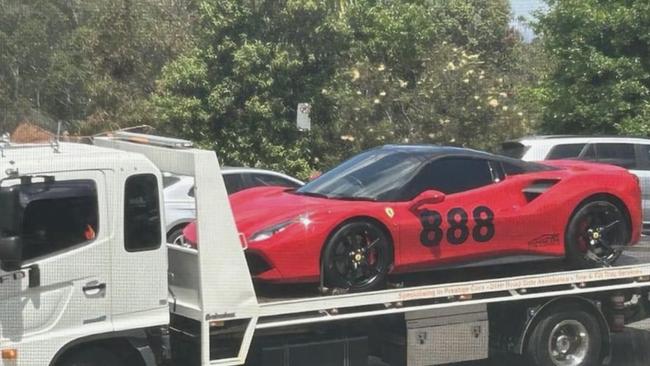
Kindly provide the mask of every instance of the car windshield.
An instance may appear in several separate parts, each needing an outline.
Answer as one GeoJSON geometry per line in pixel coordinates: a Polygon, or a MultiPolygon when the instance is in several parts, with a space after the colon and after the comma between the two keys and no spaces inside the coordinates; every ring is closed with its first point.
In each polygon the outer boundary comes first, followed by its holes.
{"type": "Polygon", "coordinates": [[[310,195],[338,199],[352,199],[378,201],[400,200],[402,187],[412,180],[425,162],[429,160],[431,155],[417,152],[405,152],[382,149],[377,149],[362,153],[348,160],[297,190],[296,194],[310,195]]]}

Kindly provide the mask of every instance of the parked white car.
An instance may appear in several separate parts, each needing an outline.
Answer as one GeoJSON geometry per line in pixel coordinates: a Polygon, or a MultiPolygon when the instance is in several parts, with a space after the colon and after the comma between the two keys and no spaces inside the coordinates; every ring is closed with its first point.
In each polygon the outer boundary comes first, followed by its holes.
{"type": "Polygon", "coordinates": [[[504,142],[501,147],[501,154],[530,161],[566,159],[577,159],[617,165],[628,169],[639,178],[642,191],[644,231],[650,230],[650,139],[626,137],[569,136],[541,136],[525,137],[520,139],[504,142]]]}
{"type": "MultiPolygon", "coordinates": [[[[167,237],[167,242],[174,242],[182,237],[182,228],[195,219],[194,182],[193,177],[175,175],[164,173],[163,178],[165,205],[165,214],[167,237]]],[[[229,195],[248,188],[260,186],[284,186],[292,188],[297,188],[305,184],[301,181],[285,174],[267,170],[248,168],[223,167],[221,171],[224,179],[226,190],[229,195]]]]}

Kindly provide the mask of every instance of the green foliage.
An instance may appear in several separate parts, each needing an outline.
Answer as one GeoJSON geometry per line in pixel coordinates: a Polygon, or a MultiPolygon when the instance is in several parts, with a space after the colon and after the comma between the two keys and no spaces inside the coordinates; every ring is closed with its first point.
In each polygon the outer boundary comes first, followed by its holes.
{"type": "Polygon", "coordinates": [[[21,119],[33,119],[34,115],[44,114],[55,120],[62,121],[71,132],[91,133],[118,126],[125,126],[149,121],[153,113],[148,100],[162,66],[172,57],[189,46],[189,16],[192,5],[181,1],[166,5],[157,1],[105,0],[0,0],[0,102],[2,129],[8,129],[21,119]]]}
{"type": "Polygon", "coordinates": [[[366,0],[334,2],[321,0],[303,1],[247,1],[207,0],[201,3],[197,47],[165,67],[154,98],[160,129],[190,138],[215,149],[226,164],[271,167],[305,178],[313,168],[327,167],[362,149],[385,143],[405,142],[434,143],[489,147],[506,137],[512,137],[526,129],[527,115],[516,106],[516,77],[506,76],[517,71],[513,50],[521,42],[509,27],[508,1],[390,1],[366,0]],[[312,103],[312,132],[298,132],[295,126],[296,108],[299,102],[312,103]]]}
{"type": "Polygon", "coordinates": [[[525,132],[524,114],[514,102],[513,91],[507,78],[497,72],[483,61],[479,54],[468,54],[465,50],[442,43],[427,59],[422,61],[422,69],[414,83],[407,81],[383,64],[359,63],[348,72],[340,73],[334,92],[338,96],[336,120],[340,123],[339,129],[344,150],[359,150],[387,143],[426,143],[465,146],[486,149],[492,147],[495,143],[509,137],[519,136],[525,132]]]}
{"type": "Polygon", "coordinates": [[[435,143],[490,148],[503,139],[525,133],[539,114],[536,102],[549,95],[544,87],[529,84],[540,74],[526,67],[539,61],[528,56],[531,52],[510,27],[509,0],[245,0],[0,0],[0,129],[7,129],[20,120],[43,116],[52,122],[61,121],[71,133],[87,134],[143,123],[155,125],[163,133],[192,139],[201,146],[216,150],[224,164],[272,168],[305,178],[315,169],[327,168],[359,150],[386,143],[435,143]],[[295,125],[297,104],[311,103],[312,132],[298,131],[295,125]]]}
{"type": "Polygon", "coordinates": [[[650,60],[648,56],[650,48],[650,4],[646,1],[613,0],[609,1],[589,0],[551,0],[549,13],[541,17],[537,30],[543,34],[544,48],[554,62],[543,91],[545,106],[543,129],[549,132],[566,133],[618,133],[647,136],[650,132],[649,122],[650,110],[648,99],[650,90],[650,60]]]}
{"type": "MultiPolygon", "coordinates": [[[[165,67],[154,102],[158,108],[159,127],[172,133],[179,133],[217,151],[223,163],[230,165],[262,166],[286,171],[304,178],[311,172],[310,139],[295,129],[296,105],[301,102],[313,102],[334,73],[341,53],[345,51],[347,34],[337,15],[337,10],[324,1],[263,1],[257,2],[214,0],[201,3],[201,25],[198,30],[198,47],[165,67]]],[[[321,103],[314,103],[317,107],[311,117],[315,120],[326,120],[330,111],[321,103]]]]}

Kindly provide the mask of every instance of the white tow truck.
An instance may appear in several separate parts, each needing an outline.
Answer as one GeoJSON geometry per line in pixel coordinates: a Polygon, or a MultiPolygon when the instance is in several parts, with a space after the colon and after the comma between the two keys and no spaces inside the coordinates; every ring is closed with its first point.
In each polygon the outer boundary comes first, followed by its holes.
{"type": "Polygon", "coordinates": [[[0,144],[0,366],[144,365],[367,365],[370,354],[393,366],[436,365],[489,358],[498,353],[521,355],[534,365],[581,366],[599,364],[610,357],[610,333],[620,331],[626,323],[647,317],[650,265],[634,259],[617,267],[570,271],[557,267],[549,273],[526,266],[519,272],[483,270],[455,278],[450,271],[375,292],[320,295],[317,291],[276,289],[273,296],[254,285],[245,258],[245,248],[237,230],[214,152],[194,149],[188,141],[122,132],[93,139],[92,144],[54,143],[47,145],[15,145],[5,139],[0,144]],[[165,243],[161,171],[194,176],[200,250],[165,243]]]}

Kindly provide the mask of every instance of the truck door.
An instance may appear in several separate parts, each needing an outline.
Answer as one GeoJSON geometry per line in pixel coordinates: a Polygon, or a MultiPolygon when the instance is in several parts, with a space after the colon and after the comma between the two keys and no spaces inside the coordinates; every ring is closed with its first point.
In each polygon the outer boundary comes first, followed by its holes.
{"type": "Polygon", "coordinates": [[[21,181],[6,180],[1,187],[11,187],[20,191],[22,219],[15,227],[13,234],[22,237],[23,251],[22,270],[9,273],[0,272],[0,341],[12,343],[20,342],[21,359],[47,361],[71,339],[79,339],[92,334],[105,333],[112,330],[110,297],[112,289],[110,266],[111,223],[107,218],[107,199],[101,192],[105,192],[105,174],[100,171],[59,172],[55,177],[42,178],[28,178],[21,181]]]}
{"type": "Polygon", "coordinates": [[[143,328],[155,323],[162,324],[168,322],[169,312],[167,304],[167,263],[166,248],[163,244],[165,238],[160,206],[162,189],[159,173],[147,172],[145,167],[138,167],[138,173],[115,179],[116,185],[114,191],[120,193],[114,204],[113,212],[117,228],[119,241],[113,248],[113,264],[112,268],[115,285],[113,292],[113,322],[116,331],[139,328],[138,321],[143,328]]]}

